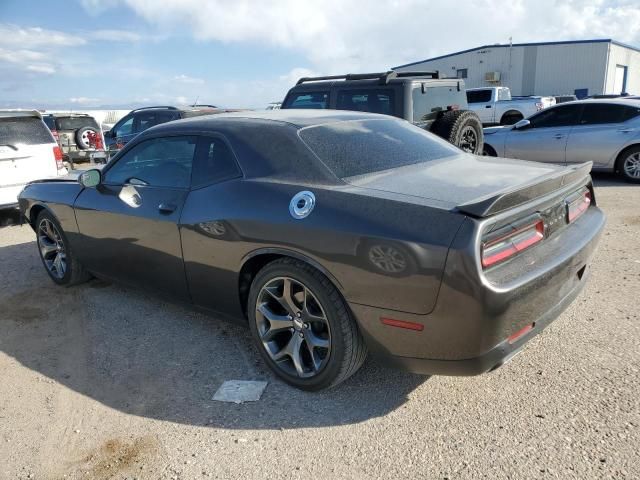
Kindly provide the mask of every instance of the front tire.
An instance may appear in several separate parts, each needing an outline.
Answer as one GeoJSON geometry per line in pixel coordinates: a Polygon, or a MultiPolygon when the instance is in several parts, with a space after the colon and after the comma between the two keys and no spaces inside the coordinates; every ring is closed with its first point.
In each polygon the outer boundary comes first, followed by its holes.
{"type": "Polygon", "coordinates": [[[619,157],[616,163],[616,169],[618,174],[626,181],[632,183],[640,183],[640,146],[635,146],[624,151],[619,157]]]}
{"type": "Polygon", "coordinates": [[[75,256],[64,232],[57,219],[47,210],[42,210],[37,217],[35,225],[39,254],[46,271],[50,278],[58,285],[70,286],[84,282],[90,279],[90,274],[86,272],[81,264],[75,256]]]}
{"type": "Polygon", "coordinates": [[[275,374],[291,385],[304,390],[316,391],[337,385],[355,373],[366,359],[367,349],[356,323],[340,293],[322,273],[301,261],[285,258],[271,262],[259,271],[252,283],[249,295],[247,308],[251,332],[262,357],[275,374]]]}

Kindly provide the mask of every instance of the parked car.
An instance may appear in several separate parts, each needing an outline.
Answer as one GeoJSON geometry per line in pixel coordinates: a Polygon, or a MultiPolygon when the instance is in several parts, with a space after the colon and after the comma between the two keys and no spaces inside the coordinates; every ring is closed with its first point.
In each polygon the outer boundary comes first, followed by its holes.
{"type": "Polygon", "coordinates": [[[72,113],[43,114],[43,119],[61,148],[64,162],[68,163],[72,169],[75,164],[87,162],[100,163],[106,163],[107,157],[104,147],[105,143],[101,127],[93,117],[87,114],[72,113]]]}
{"type": "Polygon", "coordinates": [[[514,124],[518,121],[529,116],[534,113],[553,105],[557,102],[554,97],[542,97],[538,96],[524,97],[512,97],[509,87],[487,87],[485,88],[479,88],[467,89],[467,100],[469,105],[469,109],[477,113],[484,125],[509,125],[514,124]]]}
{"type": "Polygon", "coordinates": [[[575,95],[558,95],[554,96],[556,103],[557,104],[569,102],[578,100],[577,96],[575,95]]]}
{"type": "Polygon", "coordinates": [[[197,105],[188,107],[162,106],[145,107],[133,110],[128,114],[119,120],[111,129],[104,134],[107,148],[112,156],[119,150],[138,134],[153,126],[175,120],[197,116],[226,112],[235,110],[221,109],[212,105],[197,105]]]}
{"type": "Polygon", "coordinates": [[[18,195],[26,183],[36,179],[66,175],[67,171],[62,162],[62,153],[51,133],[43,121],[39,112],[35,111],[20,111],[2,110],[0,114],[0,209],[18,206],[18,195]]]}
{"type": "Polygon", "coordinates": [[[58,285],[72,285],[88,279],[90,274],[153,290],[247,325],[265,362],[279,377],[300,388],[315,390],[335,385],[355,373],[369,351],[390,364],[421,373],[459,375],[480,374],[502,365],[567,307],[584,286],[605,217],[597,207],[589,174],[590,164],[566,167],[470,155],[402,119],[360,112],[279,110],[192,118],[153,127],[135,138],[104,169],[86,171],[76,178],[32,183],[20,195],[20,208],[36,233],[38,248],[47,274],[58,285]]]}
{"type": "Polygon", "coordinates": [[[441,137],[469,153],[480,154],[483,150],[483,140],[482,125],[477,115],[467,109],[464,81],[459,79],[442,79],[438,72],[400,72],[390,71],[381,73],[343,75],[301,78],[294,87],[290,89],[281,107],[283,109],[333,109],[368,112],[390,115],[408,120],[416,125],[441,137]]]}
{"type": "Polygon", "coordinates": [[[593,162],[593,170],[600,171],[617,172],[621,177],[630,182],[640,182],[640,101],[624,99],[591,99],[562,104],[548,109],[519,122],[512,127],[494,128],[485,129],[485,152],[489,155],[561,164],[576,164],[588,161],[593,162]]]}
{"type": "Polygon", "coordinates": [[[282,103],[280,102],[272,102],[267,105],[266,110],[277,110],[281,108],[282,103]]]}

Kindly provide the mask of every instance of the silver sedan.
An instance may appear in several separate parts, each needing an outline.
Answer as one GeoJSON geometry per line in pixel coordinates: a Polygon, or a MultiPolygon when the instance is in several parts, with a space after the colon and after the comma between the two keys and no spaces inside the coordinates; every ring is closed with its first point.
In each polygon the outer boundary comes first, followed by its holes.
{"type": "Polygon", "coordinates": [[[640,100],[620,99],[604,99],[568,102],[541,111],[509,127],[495,127],[484,129],[486,155],[562,164],[579,163],[593,161],[593,171],[603,171],[616,172],[627,181],[640,183],[640,100]]]}

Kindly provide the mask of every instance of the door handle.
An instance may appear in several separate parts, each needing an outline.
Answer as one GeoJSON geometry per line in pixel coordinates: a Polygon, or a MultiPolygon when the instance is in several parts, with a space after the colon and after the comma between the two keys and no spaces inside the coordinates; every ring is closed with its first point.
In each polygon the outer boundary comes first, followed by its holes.
{"type": "Polygon", "coordinates": [[[160,213],[167,214],[173,213],[176,209],[178,207],[174,204],[168,203],[161,203],[158,205],[158,209],[160,213]]]}
{"type": "Polygon", "coordinates": [[[566,137],[566,135],[564,134],[558,134],[554,135],[554,138],[557,139],[562,139],[566,137]]]}
{"type": "Polygon", "coordinates": [[[628,128],[624,129],[619,129],[618,132],[625,133],[631,133],[635,131],[635,129],[631,128],[628,128]]]}
{"type": "Polygon", "coordinates": [[[493,107],[491,105],[487,105],[486,104],[485,108],[489,109],[493,107]]]}

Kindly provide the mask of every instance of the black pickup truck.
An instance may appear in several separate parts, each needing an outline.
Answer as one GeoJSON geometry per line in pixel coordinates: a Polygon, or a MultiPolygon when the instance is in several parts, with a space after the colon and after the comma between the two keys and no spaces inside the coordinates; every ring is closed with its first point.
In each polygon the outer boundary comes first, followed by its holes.
{"type": "Polygon", "coordinates": [[[283,102],[281,109],[332,109],[358,111],[385,114],[405,119],[443,138],[468,153],[483,154],[483,127],[478,115],[468,109],[464,80],[454,78],[441,78],[439,72],[402,72],[388,71],[379,73],[353,74],[300,78],[295,86],[290,89],[283,102]]]}

